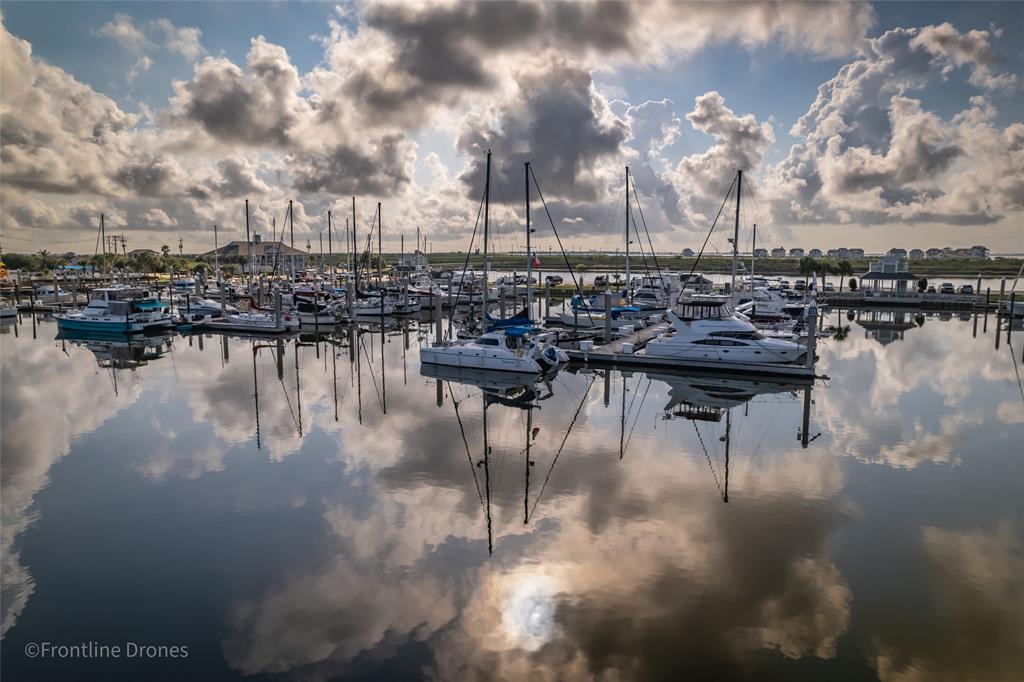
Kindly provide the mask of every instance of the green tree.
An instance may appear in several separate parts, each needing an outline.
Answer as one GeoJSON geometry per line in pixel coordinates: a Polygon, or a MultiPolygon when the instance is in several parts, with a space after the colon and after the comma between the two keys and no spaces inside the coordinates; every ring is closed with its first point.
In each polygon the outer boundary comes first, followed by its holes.
{"type": "Polygon", "coordinates": [[[44,249],[37,252],[38,260],[38,268],[42,270],[47,270],[53,267],[55,263],[54,262],[49,251],[44,249]]]}
{"type": "Polygon", "coordinates": [[[160,248],[160,252],[162,256],[166,259],[170,254],[170,247],[167,245],[162,245],[160,248]]]}
{"type": "Polygon", "coordinates": [[[854,277],[850,277],[848,282],[849,288],[852,292],[857,290],[857,279],[854,277]]]}
{"type": "MultiPolygon", "coordinates": [[[[837,265],[836,271],[840,276],[840,291],[842,291],[843,281],[843,277],[851,276],[854,272],[852,265],[849,260],[842,260],[837,265]]],[[[852,277],[850,280],[850,290],[856,290],[856,285],[852,282],[856,281],[852,277]]]]}
{"type": "Polygon", "coordinates": [[[918,292],[922,293],[926,292],[928,285],[928,279],[923,277],[918,280],[917,284],[918,292]]]}

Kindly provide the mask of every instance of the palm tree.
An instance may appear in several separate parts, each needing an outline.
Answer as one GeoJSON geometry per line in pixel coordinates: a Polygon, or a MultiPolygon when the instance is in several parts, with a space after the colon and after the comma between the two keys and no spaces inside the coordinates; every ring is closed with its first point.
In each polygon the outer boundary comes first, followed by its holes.
{"type": "Polygon", "coordinates": [[[51,266],[50,257],[50,252],[45,249],[36,252],[40,259],[39,266],[41,270],[47,270],[51,266]]]}
{"type": "Polygon", "coordinates": [[[840,292],[842,291],[843,283],[843,278],[849,275],[852,275],[854,271],[851,263],[847,260],[841,260],[837,266],[837,271],[840,276],[840,292]]]}
{"type": "Polygon", "coordinates": [[[165,258],[169,257],[170,251],[170,247],[167,245],[162,245],[160,248],[161,255],[165,258]]]}

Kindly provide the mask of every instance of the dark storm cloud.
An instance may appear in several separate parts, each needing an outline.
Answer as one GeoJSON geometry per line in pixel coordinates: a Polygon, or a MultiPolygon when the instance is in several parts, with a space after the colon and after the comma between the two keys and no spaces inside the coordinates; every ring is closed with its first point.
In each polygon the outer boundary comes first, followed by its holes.
{"type": "MultiPolygon", "coordinates": [[[[627,125],[612,115],[604,101],[595,91],[588,71],[559,61],[553,61],[544,69],[519,76],[519,93],[505,103],[500,120],[493,127],[476,117],[465,118],[457,143],[458,149],[474,159],[472,166],[461,178],[470,195],[476,195],[484,182],[485,162],[482,153],[489,148],[493,151],[492,180],[502,187],[522,187],[523,163],[529,160],[545,194],[552,198],[592,201],[603,195],[602,184],[594,172],[596,163],[603,158],[619,154],[628,131],[627,125]]],[[[504,200],[518,200],[518,193],[504,200]]]]}
{"type": "Polygon", "coordinates": [[[396,53],[386,72],[365,71],[352,78],[348,90],[361,95],[365,104],[386,116],[393,116],[396,108],[416,106],[418,102],[451,96],[453,89],[483,89],[491,87],[499,75],[488,69],[488,61],[501,54],[555,48],[563,53],[580,53],[591,49],[607,53],[631,49],[630,32],[634,24],[635,12],[631,4],[619,2],[553,3],[511,2],[462,2],[448,5],[432,5],[414,8],[401,5],[373,5],[366,10],[367,25],[388,35],[395,41],[396,53]],[[403,87],[396,89],[385,84],[385,77],[396,71],[404,75],[403,87]]]}

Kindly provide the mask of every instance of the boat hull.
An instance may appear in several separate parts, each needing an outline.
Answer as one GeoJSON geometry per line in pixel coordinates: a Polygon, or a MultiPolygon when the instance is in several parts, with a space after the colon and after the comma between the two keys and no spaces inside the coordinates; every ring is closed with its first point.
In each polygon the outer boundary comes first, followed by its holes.
{"type": "Polygon", "coordinates": [[[529,357],[506,354],[496,355],[486,354],[477,349],[455,346],[421,348],[420,357],[422,363],[461,368],[494,371],[529,373],[535,374],[542,372],[542,367],[533,359],[529,357]]]}
{"type": "Polygon", "coordinates": [[[58,328],[73,331],[92,331],[111,334],[124,333],[140,333],[150,329],[167,328],[173,326],[173,320],[169,317],[164,319],[146,322],[117,320],[113,319],[106,320],[102,319],[87,319],[61,316],[57,315],[58,328]]]}

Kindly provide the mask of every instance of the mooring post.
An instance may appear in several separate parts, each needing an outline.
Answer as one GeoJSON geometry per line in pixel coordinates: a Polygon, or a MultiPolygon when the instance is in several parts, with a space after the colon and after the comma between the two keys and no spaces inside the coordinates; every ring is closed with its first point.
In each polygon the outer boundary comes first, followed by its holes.
{"type": "Polygon", "coordinates": [[[805,360],[805,366],[809,369],[813,369],[815,361],[817,330],[817,307],[813,301],[806,309],[808,328],[808,335],[807,352],[805,360]]]}
{"type": "Polygon", "coordinates": [[[441,297],[436,295],[432,296],[435,325],[435,343],[439,343],[442,339],[442,325],[443,319],[441,297]]]}
{"type": "Polygon", "coordinates": [[[605,313],[604,328],[604,343],[606,344],[610,343],[611,339],[612,311],[612,298],[611,293],[606,291],[604,294],[604,309],[605,313]]]}
{"type": "Polygon", "coordinates": [[[544,315],[545,319],[550,316],[550,310],[552,291],[551,283],[546,281],[545,292],[545,313],[544,315]]]}
{"type": "Polygon", "coordinates": [[[274,289],[274,304],[275,326],[279,330],[282,324],[282,295],[279,287],[275,286],[274,289]]]}
{"type": "Polygon", "coordinates": [[[991,291],[991,287],[986,288],[985,302],[983,322],[983,333],[987,333],[987,322],[989,311],[990,299],[991,291]]]}
{"type": "Polygon", "coordinates": [[[1009,307],[1009,316],[1007,320],[1007,327],[1006,340],[1009,344],[1014,321],[1015,303],[1015,292],[1011,292],[1009,307]]]}

